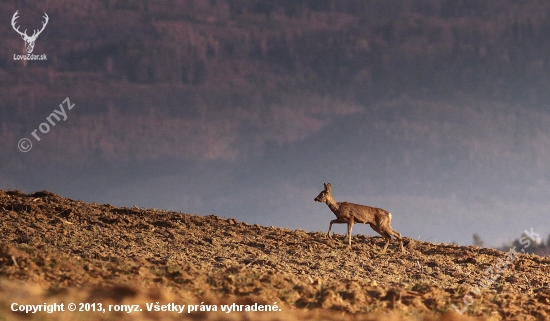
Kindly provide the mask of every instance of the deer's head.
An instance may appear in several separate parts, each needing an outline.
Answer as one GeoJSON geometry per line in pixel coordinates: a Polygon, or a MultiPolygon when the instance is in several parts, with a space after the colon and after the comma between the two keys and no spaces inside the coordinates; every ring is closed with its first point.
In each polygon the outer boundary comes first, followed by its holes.
{"type": "Polygon", "coordinates": [[[33,50],[35,45],[35,42],[37,38],[44,29],[47,24],[49,20],[49,16],[45,13],[45,17],[44,15],[45,20],[43,23],[42,29],[40,31],[36,30],[35,29],[32,36],[28,36],[26,32],[27,31],[26,29],[23,33],[19,31],[19,27],[16,27],[16,20],[19,16],[18,15],[18,11],[15,11],[17,12],[13,15],[11,23],[14,30],[21,35],[22,39],[25,41],[25,45],[27,52],[28,53],[32,53],[33,50]]]}
{"type": "Polygon", "coordinates": [[[325,185],[324,183],[324,189],[314,200],[314,201],[319,202],[325,202],[329,199],[331,198],[330,189],[331,191],[331,185],[330,183],[326,183],[325,185]]]}

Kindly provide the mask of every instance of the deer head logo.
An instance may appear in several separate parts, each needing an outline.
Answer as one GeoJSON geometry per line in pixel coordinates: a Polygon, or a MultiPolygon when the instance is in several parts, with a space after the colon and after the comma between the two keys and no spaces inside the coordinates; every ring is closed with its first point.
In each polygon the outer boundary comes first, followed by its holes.
{"type": "Polygon", "coordinates": [[[45,21],[41,24],[43,24],[42,29],[39,31],[35,29],[32,36],[28,36],[26,32],[27,31],[26,29],[23,33],[19,31],[19,27],[16,28],[16,20],[19,16],[18,15],[18,11],[16,11],[12,18],[12,19],[11,23],[14,30],[21,35],[22,39],[25,41],[25,45],[26,49],[29,54],[33,51],[35,44],[35,42],[37,38],[44,29],[47,24],[49,20],[49,16],[45,13],[45,17],[44,15],[45,21]]]}

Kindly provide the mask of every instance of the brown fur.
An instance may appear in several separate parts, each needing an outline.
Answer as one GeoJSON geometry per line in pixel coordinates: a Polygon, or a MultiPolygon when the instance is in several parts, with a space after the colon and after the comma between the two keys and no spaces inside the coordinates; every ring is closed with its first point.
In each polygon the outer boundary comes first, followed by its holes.
{"type": "Polygon", "coordinates": [[[380,234],[386,241],[385,245],[382,251],[383,254],[389,245],[392,235],[399,240],[401,251],[404,251],[401,234],[392,229],[390,224],[392,217],[391,213],[383,209],[357,204],[346,202],[336,202],[332,197],[331,192],[331,183],[324,184],[325,189],[314,199],[317,202],[325,202],[333,213],[336,215],[336,219],[331,221],[327,235],[329,238],[331,229],[333,223],[347,223],[348,227],[348,231],[346,236],[349,236],[349,245],[351,245],[352,224],[359,223],[369,224],[373,230],[380,234]]]}

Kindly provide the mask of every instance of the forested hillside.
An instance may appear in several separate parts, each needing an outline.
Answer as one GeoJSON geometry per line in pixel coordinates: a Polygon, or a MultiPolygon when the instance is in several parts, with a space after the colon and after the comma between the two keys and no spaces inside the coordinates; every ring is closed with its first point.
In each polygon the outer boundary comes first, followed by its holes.
{"type": "Polygon", "coordinates": [[[44,90],[61,90],[77,82],[87,86],[106,87],[113,83],[135,84],[182,85],[195,91],[207,91],[228,104],[260,103],[269,105],[277,102],[279,94],[300,91],[314,91],[343,97],[362,103],[393,96],[412,95],[435,97],[459,95],[505,99],[528,99],[534,103],[546,101],[549,69],[547,60],[550,55],[550,4],[543,2],[508,1],[367,1],[359,0],[337,1],[197,1],[133,1],[129,0],[79,1],[77,11],[70,1],[52,1],[48,3],[14,1],[0,3],[1,35],[4,44],[0,49],[1,87],[4,105],[31,98],[9,96],[5,93],[20,93],[19,85],[30,82],[36,85],[34,95],[45,94],[44,90]],[[37,40],[36,53],[47,53],[48,61],[24,64],[13,60],[13,54],[22,52],[22,41],[9,25],[13,13],[22,7],[20,21],[28,26],[40,26],[42,10],[50,16],[49,25],[37,40]],[[43,70],[43,77],[26,78],[28,68],[43,70]]]}

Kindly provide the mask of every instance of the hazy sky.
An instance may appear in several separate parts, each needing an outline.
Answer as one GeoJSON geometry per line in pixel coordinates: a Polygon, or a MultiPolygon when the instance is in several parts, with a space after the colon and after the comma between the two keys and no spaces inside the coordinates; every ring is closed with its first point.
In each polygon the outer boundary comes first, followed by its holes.
{"type": "MultiPolygon", "coordinates": [[[[65,197],[91,202],[162,209],[205,215],[213,214],[251,223],[325,232],[334,216],[327,206],[313,201],[325,183],[331,182],[334,199],[385,208],[393,213],[393,229],[411,238],[436,242],[471,244],[473,234],[478,233],[488,246],[499,246],[520,236],[524,230],[532,227],[546,241],[549,233],[548,216],[550,212],[549,184],[550,176],[550,110],[542,106],[526,106],[516,101],[449,97],[420,99],[403,95],[367,103],[358,103],[347,97],[295,91],[266,106],[242,103],[228,106],[205,96],[201,109],[192,109],[183,103],[189,92],[175,90],[176,99],[159,100],[159,94],[145,84],[139,87],[141,98],[151,89],[151,100],[99,92],[100,99],[93,99],[93,88],[82,88],[75,84],[72,91],[21,106],[4,104],[0,126],[0,189],[18,189],[28,192],[48,190],[65,197]],[[31,150],[24,153],[17,148],[21,138],[28,138],[33,145],[31,150]],[[67,96],[74,107],[69,111],[64,101],[67,96]],[[49,116],[56,109],[61,120],[49,116]],[[40,141],[31,135],[35,129],[40,141]]],[[[23,72],[42,74],[40,70],[6,69],[2,77],[19,78],[23,72]]],[[[356,225],[354,233],[377,235],[368,225],[356,225]]],[[[20,37],[11,29],[5,33],[18,43],[20,37]]],[[[344,225],[335,225],[333,231],[344,234],[344,225]]],[[[33,88],[25,88],[22,95],[27,99],[33,88]]],[[[37,45],[37,53],[46,51],[37,45]]]]}

